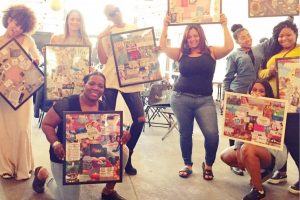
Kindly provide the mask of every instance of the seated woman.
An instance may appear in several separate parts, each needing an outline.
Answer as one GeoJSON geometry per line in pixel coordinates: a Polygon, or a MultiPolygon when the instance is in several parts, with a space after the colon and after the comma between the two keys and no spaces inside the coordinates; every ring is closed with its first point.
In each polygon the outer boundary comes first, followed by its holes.
{"type": "MultiPolygon", "coordinates": [[[[283,151],[275,150],[262,147],[255,145],[244,143],[240,148],[233,146],[225,149],[221,154],[221,158],[223,162],[232,167],[237,167],[243,170],[247,170],[251,178],[251,183],[253,187],[249,193],[244,196],[243,200],[256,200],[264,198],[266,195],[262,183],[267,180],[271,176],[273,172],[281,168],[285,163],[287,159],[287,150],[285,145],[283,151]]],[[[267,81],[258,79],[251,84],[249,88],[248,93],[254,96],[269,97],[273,98],[274,97],[271,86],[267,81]]]]}

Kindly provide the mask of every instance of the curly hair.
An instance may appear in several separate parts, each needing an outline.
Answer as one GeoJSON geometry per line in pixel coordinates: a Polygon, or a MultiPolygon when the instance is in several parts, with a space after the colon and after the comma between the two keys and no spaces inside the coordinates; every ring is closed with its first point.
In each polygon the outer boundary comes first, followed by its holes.
{"type": "Polygon", "coordinates": [[[207,44],[207,42],[203,29],[200,24],[195,24],[191,25],[188,25],[185,30],[184,33],[184,35],[181,44],[181,52],[185,55],[186,55],[190,54],[191,50],[189,46],[188,47],[187,37],[188,39],[188,34],[190,30],[194,29],[198,32],[200,40],[198,47],[201,53],[204,54],[208,55],[210,54],[210,50],[207,44]]]}
{"type": "Polygon", "coordinates": [[[274,38],[274,44],[268,49],[272,49],[271,50],[267,52],[261,66],[264,70],[266,67],[266,65],[269,59],[274,55],[280,52],[283,48],[279,43],[278,39],[279,37],[280,32],[285,28],[290,28],[296,35],[296,40],[297,42],[298,34],[298,29],[296,25],[296,24],[289,20],[285,20],[276,25],[273,29],[273,33],[272,38],[274,38]]]}
{"type": "Polygon", "coordinates": [[[283,48],[279,43],[278,41],[279,35],[282,30],[282,29],[286,28],[290,28],[296,35],[296,40],[297,42],[298,34],[298,29],[296,25],[292,22],[288,20],[281,22],[274,27],[273,30],[273,38],[277,39],[275,41],[275,48],[274,52],[276,53],[280,52],[283,48]]]}
{"type": "Polygon", "coordinates": [[[23,31],[23,33],[34,33],[34,32],[36,29],[37,23],[37,19],[34,12],[28,7],[24,5],[12,5],[14,6],[10,6],[6,11],[5,9],[4,14],[2,20],[3,25],[6,29],[8,26],[8,20],[11,19],[16,21],[17,25],[21,27],[23,31]]]}

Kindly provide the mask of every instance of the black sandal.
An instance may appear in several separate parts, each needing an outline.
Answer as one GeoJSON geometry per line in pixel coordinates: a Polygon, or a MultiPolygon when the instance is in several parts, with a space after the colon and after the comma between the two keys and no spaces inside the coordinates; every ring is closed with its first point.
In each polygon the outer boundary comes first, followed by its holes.
{"type": "Polygon", "coordinates": [[[208,169],[205,169],[205,162],[203,162],[202,165],[203,175],[203,179],[208,180],[213,180],[214,175],[213,174],[212,170],[208,169]]]}
{"type": "Polygon", "coordinates": [[[179,170],[179,176],[183,178],[188,178],[192,173],[192,169],[191,169],[186,166],[184,167],[183,168],[179,170]]]}
{"type": "Polygon", "coordinates": [[[47,179],[42,180],[38,179],[38,174],[40,170],[41,168],[42,170],[42,166],[40,166],[36,168],[34,172],[34,179],[32,183],[32,187],[35,192],[38,193],[43,193],[45,188],[44,187],[46,180],[47,179]]]}

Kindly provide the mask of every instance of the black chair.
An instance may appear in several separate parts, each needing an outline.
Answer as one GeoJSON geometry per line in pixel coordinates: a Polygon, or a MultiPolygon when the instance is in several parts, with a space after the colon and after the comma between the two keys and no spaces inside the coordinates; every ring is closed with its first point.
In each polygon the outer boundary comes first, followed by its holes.
{"type": "Polygon", "coordinates": [[[34,108],[34,116],[35,118],[39,118],[38,122],[38,126],[40,129],[42,121],[45,113],[52,107],[53,103],[54,102],[50,100],[46,100],[45,95],[45,86],[43,85],[36,93],[36,98],[34,108]]]}
{"type": "Polygon", "coordinates": [[[175,122],[174,118],[174,114],[171,108],[170,107],[170,98],[172,90],[172,86],[168,83],[164,81],[159,82],[161,83],[155,83],[151,85],[145,108],[146,118],[147,118],[147,122],[149,125],[149,127],[153,126],[154,127],[158,127],[171,128],[172,126],[175,122]],[[155,120],[158,116],[160,120],[155,120]],[[161,121],[162,118],[165,121],[161,121]]]}

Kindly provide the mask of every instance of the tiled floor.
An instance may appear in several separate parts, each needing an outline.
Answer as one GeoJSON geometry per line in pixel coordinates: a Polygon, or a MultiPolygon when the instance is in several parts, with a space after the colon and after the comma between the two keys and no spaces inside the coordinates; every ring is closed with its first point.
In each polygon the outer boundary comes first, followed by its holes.
{"type": "MultiPolygon", "coordinates": [[[[145,131],[141,137],[134,154],[133,161],[134,165],[138,170],[138,174],[132,177],[124,175],[123,183],[119,183],[116,188],[118,192],[129,200],[198,200],[202,199],[219,200],[235,200],[240,199],[250,190],[248,174],[242,177],[233,174],[230,170],[219,158],[220,153],[228,144],[228,139],[220,136],[220,143],[218,151],[218,155],[213,169],[215,177],[213,181],[208,182],[203,180],[201,168],[201,164],[204,159],[203,139],[200,131],[196,126],[194,132],[194,145],[193,149],[194,173],[187,179],[178,178],[178,171],[183,165],[181,158],[179,146],[178,135],[175,128],[171,133],[163,142],[161,138],[167,130],[166,128],[149,127],[145,126],[145,131]]],[[[4,180],[0,178],[0,200],[49,200],[54,198],[47,188],[45,194],[37,194],[33,192],[31,188],[32,178],[25,181],[4,180]]],[[[296,181],[297,178],[296,167],[292,159],[289,156],[288,163],[288,183],[276,186],[265,183],[265,188],[267,192],[267,199],[272,200],[281,200],[285,199],[294,200],[298,200],[299,196],[292,195],[287,190],[288,186],[296,181]]],[[[44,135],[41,130],[37,126],[36,118],[33,125],[34,129],[33,136],[33,146],[36,166],[41,165],[45,166],[49,168],[49,163],[48,144],[44,135]]],[[[81,197],[82,200],[95,200],[100,199],[100,195],[103,185],[84,185],[82,190],[81,197]]],[[[221,124],[222,116],[219,116],[219,120],[221,124]]]]}

